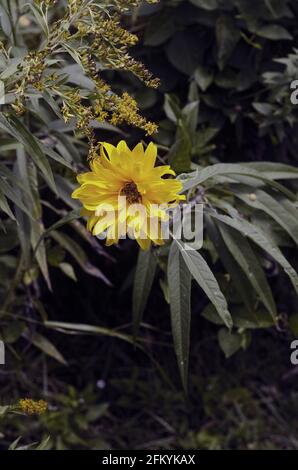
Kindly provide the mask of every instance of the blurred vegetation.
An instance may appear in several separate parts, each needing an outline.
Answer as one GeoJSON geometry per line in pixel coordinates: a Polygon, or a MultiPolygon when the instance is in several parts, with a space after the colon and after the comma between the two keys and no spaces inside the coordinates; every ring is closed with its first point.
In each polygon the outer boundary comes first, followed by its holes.
{"type": "Polygon", "coordinates": [[[6,346],[6,366],[1,368],[0,448],[80,449],[177,449],[298,449],[297,413],[298,407],[297,371],[290,363],[290,342],[298,334],[297,271],[297,107],[291,103],[290,83],[298,77],[297,27],[298,7],[295,0],[168,0],[141,5],[133,1],[44,1],[0,0],[1,26],[0,78],[4,83],[7,96],[0,114],[1,139],[0,144],[0,334],[6,346]],[[158,145],[160,160],[170,162],[184,183],[189,203],[205,202],[204,247],[191,260],[175,244],[138,255],[136,244],[129,239],[110,249],[89,234],[79,216],[79,205],[69,197],[75,185],[75,175],[87,168],[87,159],[97,150],[98,140],[116,143],[123,137],[129,145],[148,140],[146,131],[158,145]],[[46,399],[49,410],[40,415],[26,416],[16,407],[21,398],[46,399]],[[113,36],[102,20],[113,22],[113,36]],[[95,15],[89,14],[85,4],[91,4],[95,15]],[[138,339],[132,346],[134,332],[138,339]]]}

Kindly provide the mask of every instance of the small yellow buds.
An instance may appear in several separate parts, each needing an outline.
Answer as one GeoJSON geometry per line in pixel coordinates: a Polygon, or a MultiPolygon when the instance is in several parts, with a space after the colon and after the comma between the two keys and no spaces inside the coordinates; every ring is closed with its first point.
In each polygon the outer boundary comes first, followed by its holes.
{"type": "Polygon", "coordinates": [[[19,411],[20,411],[28,415],[40,415],[46,412],[48,407],[47,401],[41,400],[36,401],[28,398],[24,398],[19,400],[18,407],[19,411]]]}

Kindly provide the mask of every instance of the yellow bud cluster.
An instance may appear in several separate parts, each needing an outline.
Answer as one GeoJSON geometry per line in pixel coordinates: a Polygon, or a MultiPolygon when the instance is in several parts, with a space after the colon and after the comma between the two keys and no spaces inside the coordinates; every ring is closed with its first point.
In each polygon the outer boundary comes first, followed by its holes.
{"type": "Polygon", "coordinates": [[[28,415],[32,415],[37,414],[35,415],[40,415],[46,412],[48,408],[48,406],[47,402],[43,400],[39,400],[37,401],[27,398],[22,398],[24,399],[20,399],[18,405],[18,409],[22,412],[28,415]]]}
{"type": "MultiPolygon", "coordinates": [[[[145,130],[148,135],[154,133],[158,127],[141,116],[136,101],[125,92],[120,96],[114,93],[100,75],[102,68],[128,71],[134,74],[148,86],[154,88],[158,86],[159,82],[142,64],[129,55],[128,49],[136,44],[138,40],[137,36],[123,28],[120,23],[120,14],[125,8],[139,4],[140,0],[117,1],[109,0],[105,8],[99,8],[96,3],[90,2],[87,9],[83,0],[69,0],[64,16],[49,26],[48,38],[43,47],[36,51],[29,52],[19,65],[12,88],[6,87],[5,89],[15,95],[15,101],[10,105],[18,115],[25,112],[28,93],[32,87],[41,92],[45,91],[60,102],[62,115],[65,122],[75,119],[77,129],[89,139],[90,145],[94,138],[91,121],[108,122],[115,125],[126,123],[145,130]],[[60,79],[56,61],[51,65],[51,59],[61,53],[69,52],[81,64],[87,77],[94,82],[94,90],[91,97],[83,90],[72,88],[60,79]]],[[[48,7],[52,6],[55,1],[39,2],[39,8],[46,13],[48,7]]]]}

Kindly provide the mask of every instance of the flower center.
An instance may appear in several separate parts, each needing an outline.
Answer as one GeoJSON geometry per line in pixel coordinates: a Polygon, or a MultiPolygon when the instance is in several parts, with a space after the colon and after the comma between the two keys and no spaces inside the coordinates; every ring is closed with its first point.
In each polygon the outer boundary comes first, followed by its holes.
{"type": "Polygon", "coordinates": [[[138,190],[137,185],[133,182],[127,182],[122,188],[120,192],[120,195],[126,197],[128,202],[131,204],[137,203],[141,202],[141,195],[138,190]]]}

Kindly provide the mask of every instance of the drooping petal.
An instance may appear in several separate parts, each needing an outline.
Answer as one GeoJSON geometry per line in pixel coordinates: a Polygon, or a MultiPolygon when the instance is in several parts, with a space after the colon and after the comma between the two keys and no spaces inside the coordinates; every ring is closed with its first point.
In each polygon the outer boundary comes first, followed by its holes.
{"type": "Polygon", "coordinates": [[[161,177],[167,174],[175,176],[177,174],[167,165],[162,165],[164,166],[160,166],[156,167],[153,169],[154,177],[161,177]]]}
{"type": "Polygon", "coordinates": [[[100,150],[101,156],[105,156],[105,158],[107,154],[108,158],[116,148],[116,147],[111,144],[110,144],[106,142],[100,142],[101,145],[100,150]],[[106,150],[106,154],[105,152],[106,150]]]}

